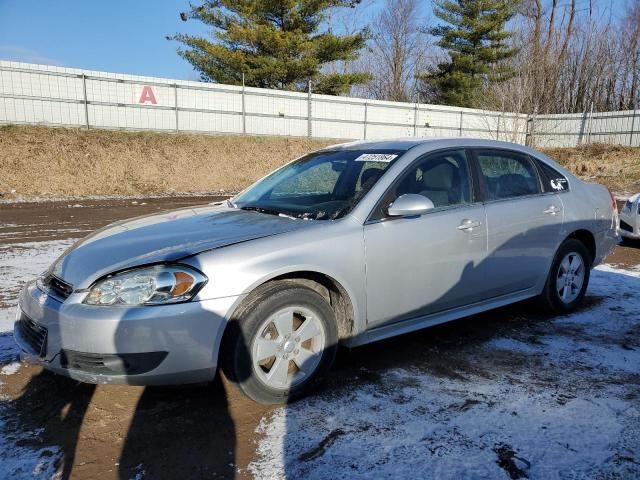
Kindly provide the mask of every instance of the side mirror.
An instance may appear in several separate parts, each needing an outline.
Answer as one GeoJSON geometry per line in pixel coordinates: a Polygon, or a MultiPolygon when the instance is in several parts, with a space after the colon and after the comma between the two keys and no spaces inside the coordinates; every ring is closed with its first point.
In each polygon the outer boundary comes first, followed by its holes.
{"type": "Polygon", "coordinates": [[[433,202],[428,198],[422,195],[416,194],[404,194],[397,198],[388,208],[388,216],[398,216],[403,217],[418,216],[426,213],[434,208],[433,202]]]}

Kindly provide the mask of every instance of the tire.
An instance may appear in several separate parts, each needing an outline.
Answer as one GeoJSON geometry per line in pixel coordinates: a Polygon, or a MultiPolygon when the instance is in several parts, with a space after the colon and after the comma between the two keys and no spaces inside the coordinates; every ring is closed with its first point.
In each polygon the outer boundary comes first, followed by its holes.
{"type": "Polygon", "coordinates": [[[640,243],[640,241],[636,239],[626,238],[628,237],[621,236],[620,242],[619,244],[626,247],[637,247],[640,243]]]}
{"type": "Polygon", "coordinates": [[[290,279],[265,284],[252,293],[228,326],[223,339],[222,352],[222,370],[227,378],[238,385],[242,392],[255,401],[264,404],[282,404],[306,395],[321,383],[332,366],[337,351],[338,335],[334,311],[326,300],[317,292],[290,279]]]}
{"type": "Polygon", "coordinates": [[[561,314],[569,313],[577,309],[583,300],[589,281],[592,261],[590,253],[583,243],[575,239],[567,239],[560,246],[554,258],[542,293],[539,298],[542,307],[548,311],[561,314]],[[569,265],[569,278],[564,273],[569,265]],[[564,278],[568,283],[562,284],[564,278]]]}

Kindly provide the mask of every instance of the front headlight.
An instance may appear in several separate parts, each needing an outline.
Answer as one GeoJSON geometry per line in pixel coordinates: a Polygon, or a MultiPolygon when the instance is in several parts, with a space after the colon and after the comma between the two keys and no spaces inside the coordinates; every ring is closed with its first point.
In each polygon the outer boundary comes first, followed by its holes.
{"type": "Polygon", "coordinates": [[[93,305],[156,305],[174,303],[189,300],[197,293],[208,279],[201,273],[194,269],[181,265],[157,265],[122,272],[104,278],[95,283],[82,303],[93,305]]]}

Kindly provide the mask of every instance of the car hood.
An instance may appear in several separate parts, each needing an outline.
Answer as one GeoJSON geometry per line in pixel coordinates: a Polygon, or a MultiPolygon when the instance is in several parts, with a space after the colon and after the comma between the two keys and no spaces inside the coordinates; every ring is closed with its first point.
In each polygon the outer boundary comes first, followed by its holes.
{"type": "Polygon", "coordinates": [[[114,223],[89,235],[69,248],[51,267],[51,273],[78,289],[88,287],[98,278],[113,272],[145,264],[176,260],[205,251],[246,241],[309,227],[314,222],[242,210],[220,205],[209,205],[200,207],[170,211],[114,223]]]}

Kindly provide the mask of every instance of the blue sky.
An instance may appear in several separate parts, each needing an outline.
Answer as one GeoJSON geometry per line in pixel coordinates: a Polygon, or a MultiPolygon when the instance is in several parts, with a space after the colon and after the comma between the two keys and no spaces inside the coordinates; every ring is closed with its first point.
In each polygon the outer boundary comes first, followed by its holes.
{"type": "MultiPolygon", "coordinates": [[[[198,75],[176,52],[177,43],[166,40],[166,36],[179,32],[205,35],[208,27],[197,21],[182,22],[178,14],[189,9],[189,0],[0,0],[0,59],[49,64],[79,68],[182,79],[198,80],[198,75]]],[[[343,18],[351,27],[364,25],[378,12],[383,0],[363,0],[356,14],[347,8],[343,13],[343,18]]],[[[601,0],[592,2],[597,7],[612,12],[614,17],[623,13],[624,5],[631,0],[601,0]]],[[[421,5],[424,14],[430,17],[431,1],[424,1],[421,5]]],[[[578,0],[579,10],[584,12],[589,4],[589,0],[578,0]]],[[[340,28],[339,21],[335,28],[340,28]]]]}
{"type": "MultiPolygon", "coordinates": [[[[194,21],[182,22],[179,16],[180,11],[189,11],[188,0],[16,0],[0,0],[0,59],[124,73],[183,79],[198,79],[197,73],[176,53],[177,43],[166,40],[166,36],[179,32],[205,35],[208,30],[204,24],[194,21]]],[[[363,0],[364,5],[375,7],[379,0],[363,0]]]]}
{"type": "Polygon", "coordinates": [[[179,12],[188,10],[188,0],[112,0],[104,1],[82,0],[0,0],[0,59],[51,64],[70,67],[184,79],[196,79],[197,75],[188,64],[176,54],[177,43],[166,40],[166,36],[178,32],[206,34],[206,27],[198,22],[180,20],[179,12]]]}

